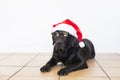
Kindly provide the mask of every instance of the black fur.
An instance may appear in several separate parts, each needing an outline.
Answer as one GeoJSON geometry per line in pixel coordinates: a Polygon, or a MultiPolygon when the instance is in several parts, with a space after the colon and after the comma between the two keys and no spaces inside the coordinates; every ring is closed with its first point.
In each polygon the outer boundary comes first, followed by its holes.
{"type": "Polygon", "coordinates": [[[64,68],[59,71],[58,70],[58,75],[62,76],[63,75],[67,75],[68,73],[76,70],[88,68],[88,66],[86,62],[86,60],[90,59],[95,57],[95,52],[94,47],[91,41],[87,39],[83,39],[84,44],[85,42],[85,46],[86,47],[82,48],[79,46],[79,42],[77,38],[76,38],[70,34],[64,31],[61,31],[59,30],[53,33],[52,34],[53,43],[54,47],[52,58],[49,60],[47,64],[43,66],[40,70],[42,71],[40,72],[49,72],[51,68],[52,67],[56,65],[57,65],[58,62],[62,62],[65,66],[65,68],[64,68]]]}

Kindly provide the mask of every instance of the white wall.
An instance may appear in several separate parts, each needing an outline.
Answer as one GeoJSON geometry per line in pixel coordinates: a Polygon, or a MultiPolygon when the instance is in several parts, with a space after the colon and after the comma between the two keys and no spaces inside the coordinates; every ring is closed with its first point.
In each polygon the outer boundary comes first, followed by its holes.
{"type": "Polygon", "coordinates": [[[65,19],[68,18],[75,22],[78,26],[79,25],[83,33],[83,36],[92,40],[95,46],[96,50],[96,52],[120,52],[120,0],[0,0],[0,52],[47,52],[52,51],[52,50],[51,29],[52,25],[65,19]]]}

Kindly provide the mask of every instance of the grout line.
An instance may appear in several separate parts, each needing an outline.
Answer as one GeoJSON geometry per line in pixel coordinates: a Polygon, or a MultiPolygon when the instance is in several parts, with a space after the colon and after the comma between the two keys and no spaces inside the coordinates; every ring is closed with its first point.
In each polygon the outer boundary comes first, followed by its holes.
{"type": "Polygon", "coordinates": [[[60,75],[58,79],[59,80],[60,80],[60,75]]]}
{"type": "Polygon", "coordinates": [[[13,77],[19,72],[27,65],[36,58],[39,54],[36,55],[29,61],[16,72],[7,79],[8,80],[9,80],[13,77]]]}
{"type": "Polygon", "coordinates": [[[99,66],[109,79],[110,80],[112,79],[110,77],[100,64],[98,62],[96,59],[94,59],[99,66]]]}

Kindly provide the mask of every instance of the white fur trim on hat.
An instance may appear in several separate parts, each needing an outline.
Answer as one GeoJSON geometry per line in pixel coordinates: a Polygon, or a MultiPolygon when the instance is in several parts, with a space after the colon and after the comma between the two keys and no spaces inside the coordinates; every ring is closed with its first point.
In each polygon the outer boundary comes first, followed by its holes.
{"type": "Polygon", "coordinates": [[[79,45],[81,48],[85,47],[85,44],[82,40],[80,43],[79,41],[79,45]]]}

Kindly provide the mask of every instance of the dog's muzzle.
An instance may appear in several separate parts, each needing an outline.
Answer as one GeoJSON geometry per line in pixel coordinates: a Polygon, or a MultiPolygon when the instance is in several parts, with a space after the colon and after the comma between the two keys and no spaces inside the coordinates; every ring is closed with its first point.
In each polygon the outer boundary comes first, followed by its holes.
{"type": "Polygon", "coordinates": [[[59,51],[57,50],[64,51],[64,45],[65,47],[64,43],[60,42],[62,41],[57,41],[54,46],[55,48],[55,50],[59,51]]]}

